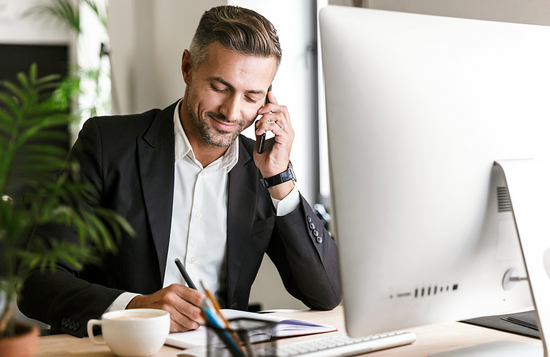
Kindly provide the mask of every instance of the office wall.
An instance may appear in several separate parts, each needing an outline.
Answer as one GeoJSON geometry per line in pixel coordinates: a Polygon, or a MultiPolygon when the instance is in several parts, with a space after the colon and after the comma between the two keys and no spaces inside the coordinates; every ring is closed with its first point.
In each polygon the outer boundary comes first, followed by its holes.
{"type": "Polygon", "coordinates": [[[109,5],[109,31],[111,43],[112,66],[114,86],[113,94],[120,106],[114,109],[114,113],[128,114],[142,112],[156,107],[163,108],[183,96],[185,88],[180,69],[183,50],[189,46],[192,36],[200,18],[205,9],[225,3],[219,0],[184,1],[172,0],[146,1],[132,0],[110,0],[109,5]]]}
{"type": "Polygon", "coordinates": [[[42,43],[55,44],[65,44],[72,43],[76,40],[69,32],[55,24],[33,18],[23,17],[23,13],[37,2],[34,0],[0,0],[0,42],[5,43],[44,44],[42,43]]]}
{"type": "Polygon", "coordinates": [[[454,0],[368,0],[368,6],[369,8],[444,16],[475,19],[541,25],[550,25],[550,2],[546,0],[462,0],[458,1],[454,0]]]}

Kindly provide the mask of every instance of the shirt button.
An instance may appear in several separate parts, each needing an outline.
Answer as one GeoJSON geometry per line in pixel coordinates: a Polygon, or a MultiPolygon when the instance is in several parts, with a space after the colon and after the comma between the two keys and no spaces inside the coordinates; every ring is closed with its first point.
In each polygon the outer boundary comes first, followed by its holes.
{"type": "Polygon", "coordinates": [[[205,176],[205,172],[203,170],[200,174],[200,176],[205,176]]]}
{"type": "Polygon", "coordinates": [[[309,227],[311,230],[315,230],[315,228],[316,228],[314,223],[310,223],[309,226],[309,227]]]}
{"type": "Polygon", "coordinates": [[[310,224],[312,221],[312,220],[310,216],[307,216],[307,220],[310,224]]]}
{"type": "Polygon", "coordinates": [[[197,212],[196,214],[196,218],[199,219],[202,217],[202,213],[201,212],[197,212]]]}
{"type": "Polygon", "coordinates": [[[323,241],[322,237],[318,236],[320,237],[317,237],[316,239],[318,243],[322,243],[322,239],[323,241]]]}
{"type": "Polygon", "coordinates": [[[319,234],[317,230],[313,230],[313,234],[316,238],[317,236],[318,238],[319,234]]]}
{"type": "Polygon", "coordinates": [[[194,257],[193,256],[190,260],[190,263],[193,264],[196,262],[196,258],[194,257]]]}

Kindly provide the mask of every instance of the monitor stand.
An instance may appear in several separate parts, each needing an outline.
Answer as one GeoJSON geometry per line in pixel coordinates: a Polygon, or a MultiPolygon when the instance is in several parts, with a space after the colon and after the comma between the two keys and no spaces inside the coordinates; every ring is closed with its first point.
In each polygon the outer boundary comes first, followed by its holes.
{"type": "Polygon", "coordinates": [[[504,174],[511,202],[513,214],[521,248],[523,258],[530,285],[530,289],[537,319],[542,346],[508,341],[498,341],[433,355],[439,357],[473,356],[478,357],[496,356],[501,357],[515,356],[530,357],[549,357],[545,337],[550,335],[550,175],[542,169],[542,165],[533,159],[517,159],[513,160],[495,160],[495,165],[501,168],[504,174]],[[544,260],[548,261],[546,266],[544,260]]]}

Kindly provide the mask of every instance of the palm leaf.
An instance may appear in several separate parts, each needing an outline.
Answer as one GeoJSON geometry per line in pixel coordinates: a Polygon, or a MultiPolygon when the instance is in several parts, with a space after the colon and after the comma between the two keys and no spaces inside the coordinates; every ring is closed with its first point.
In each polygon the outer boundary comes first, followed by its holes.
{"type": "Polygon", "coordinates": [[[38,5],[31,8],[22,15],[25,16],[34,16],[46,19],[52,19],[62,24],[68,28],[74,31],[78,34],[82,34],[80,23],[79,6],[78,1],[75,5],[72,0],[52,0],[50,4],[38,5]]]}
{"type": "Polygon", "coordinates": [[[84,0],[82,1],[86,4],[93,10],[100,22],[107,31],[108,29],[108,25],[107,16],[106,12],[105,14],[101,13],[101,12],[96,2],[92,0],[84,0]]]}

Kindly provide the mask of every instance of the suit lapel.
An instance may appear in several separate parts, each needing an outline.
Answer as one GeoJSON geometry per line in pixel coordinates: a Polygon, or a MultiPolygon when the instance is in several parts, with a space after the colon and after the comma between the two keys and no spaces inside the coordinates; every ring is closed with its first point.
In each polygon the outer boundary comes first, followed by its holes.
{"type": "Polygon", "coordinates": [[[164,278],[171,226],[172,210],[173,203],[175,147],[173,123],[175,103],[157,114],[151,126],[143,137],[138,139],[139,170],[147,215],[155,246],[161,274],[161,285],[164,278]]]}
{"type": "Polygon", "coordinates": [[[242,252],[245,251],[247,246],[253,224],[253,219],[256,208],[256,194],[257,186],[259,181],[255,179],[257,177],[256,168],[252,159],[241,140],[239,140],[239,161],[229,174],[227,225],[227,295],[230,301],[235,291],[242,263],[243,256],[242,252]]]}

